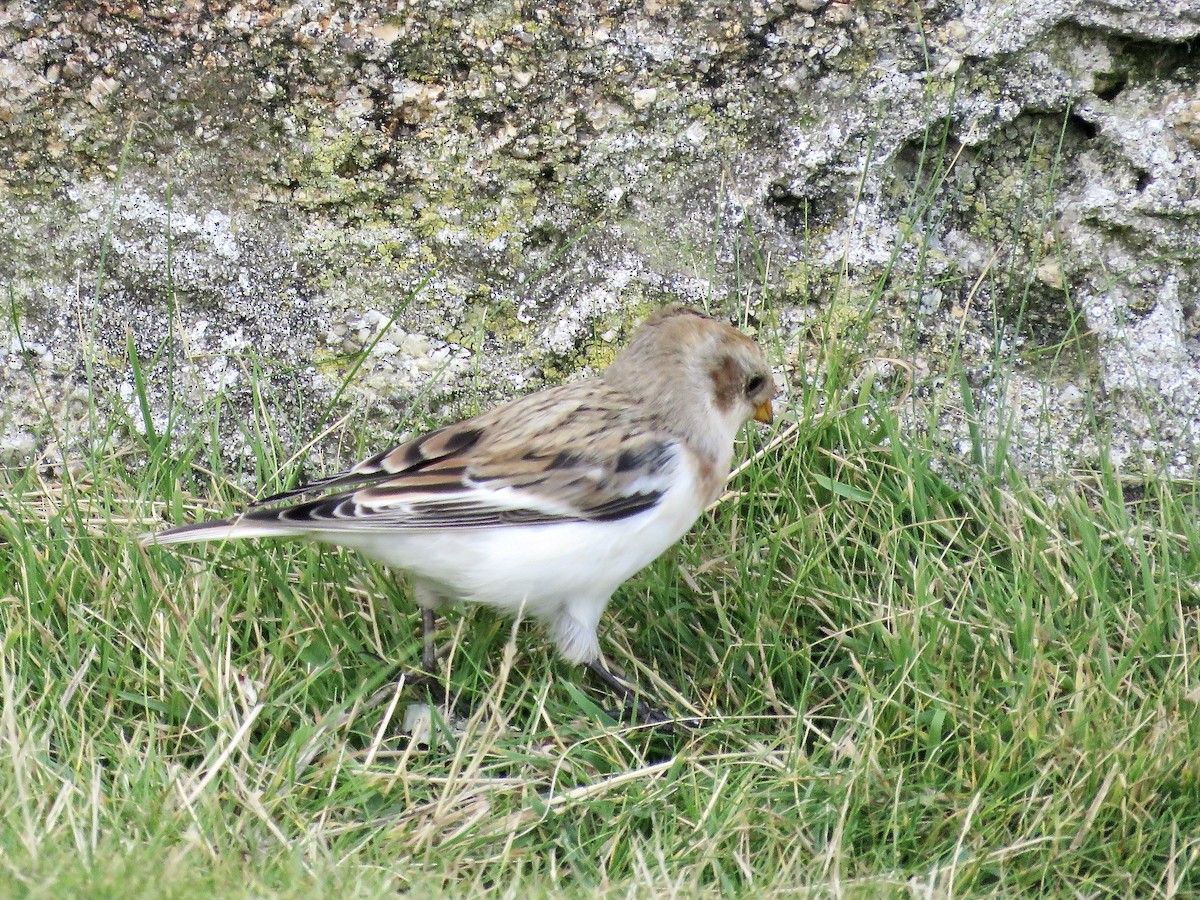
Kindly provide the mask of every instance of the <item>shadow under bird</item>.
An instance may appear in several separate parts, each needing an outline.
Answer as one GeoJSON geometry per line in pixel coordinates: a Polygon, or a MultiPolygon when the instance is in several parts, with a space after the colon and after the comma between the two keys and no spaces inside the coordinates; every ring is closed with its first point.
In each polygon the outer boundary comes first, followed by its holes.
{"type": "Polygon", "coordinates": [[[587,666],[628,704],[634,691],[600,664],[597,625],[615,589],[678,540],[720,493],[730,470],[736,434],[748,419],[771,422],[774,381],[764,353],[750,338],[723,322],[687,307],[673,306],[651,314],[601,376],[529,394],[474,417],[409,440],[362,461],[348,471],[262,500],[235,518],[180,526],[141,538],[146,546],[265,537],[306,537],[351,548],[410,575],[413,597],[422,610],[425,673],[435,671],[434,610],[456,601],[477,603],[544,622],[562,659],[587,666]]]}

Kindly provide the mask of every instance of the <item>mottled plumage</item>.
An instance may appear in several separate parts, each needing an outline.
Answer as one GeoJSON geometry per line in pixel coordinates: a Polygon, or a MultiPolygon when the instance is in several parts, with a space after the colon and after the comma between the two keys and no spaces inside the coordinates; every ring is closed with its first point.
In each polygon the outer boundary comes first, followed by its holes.
{"type": "Polygon", "coordinates": [[[246,537],[305,536],[350,547],[411,574],[416,602],[429,609],[456,600],[476,602],[545,621],[562,656],[572,662],[591,662],[599,656],[596,625],[614,589],[676,541],[718,494],[729,470],[735,433],[749,417],[769,420],[773,383],[762,350],[732,327],[681,306],[651,315],[602,376],[532,394],[386,450],[333,477],[265,499],[237,518],[178,527],[143,539],[148,543],[164,544],[246,537]]]}

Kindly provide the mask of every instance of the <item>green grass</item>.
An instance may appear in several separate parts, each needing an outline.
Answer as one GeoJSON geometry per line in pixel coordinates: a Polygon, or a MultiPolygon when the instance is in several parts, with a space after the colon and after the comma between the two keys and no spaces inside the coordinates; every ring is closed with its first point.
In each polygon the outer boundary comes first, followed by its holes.
{"type": "MultiPolygon", "coordinates": [[[[128,348],[134,403],[92,395],[86,435],[60,435],[60,445],[94,448],[74,466],[6,472],[0,496],[0,896],[103,897],[472,895],[699,896],[1194,896],[1200,884],[1200,486],[1119,473],[1106,464],[1059,483],[1029,486],[1007,462],[1010,435],[977,424],[968,369],[944,358],[936,400],[968,425],[971,447],[952,454],[939,441],[937,404],[916,405],[902,380],[870,360],[871,321],[893,279],[890,263],[865,298],[848,281],[814,285],[830,319],[788,347],[766,321],[759,334],[779,361],[803,362],[773,432],[750,431],[729,495],[675,548],[620,589],[601,627],[607,657],[658,702],[703,724],[678,735],[614,722],[602,713],[612,699],[553,656],[541,631],[475,610],[453,615],[442,626],[455,716],[437,723],[433,747],[411,746],[401,726],[410,699],[390,691],[389,672],[420,657],[419,621],[401,582],[351,553],[272,541],[147,551],[135,539],[150,526],[236,511],[249,497],[220,451],[223,435],[239,431],[250,445],[253,482],[266,494],[295,478],[306,449],[282,441],[271,361],[251,367],[248,412],[214,396],[206,415],[184,414],[168,390],[169,420],[156,426],[150,392],[175,378],[174,340],[149,359],[128,348]]],[[[935,138],[921,152],[911,218],[895,249],[924,241],[944,212],[957,155],[935,138]]],[[[338,446],[347,462],[373,449],[355,423],[366,419],[341,392],[316,412],[321,447],[338,446]]],[[[769,259],[753,238],[735,241],[737,290],[769,311],[769,259]]],[[[1042,370],[1079,367],[1076,318],[1058,346],[1042,353],[1042,370]]],[[[998,377],[1026,362],[999,349],[1007,327],[993,304],[998,377]]],[[[1051,197],[1029,196],[1022,215],[1046,215],[1051,197]]],[[[1028,298],[1018,277],[1012,302],[1019,330],[1028,298]]],[[[9,293],[12,326],[19,332],[18,300],[9,293]]],[[[429,423],[417,397],[413,427],[429,423]]]]}
{"type": "MultiPolygon", "coordinates": [[[[773,434],[752,433],[730,495],[682,543],[619,591],[603,625],[608,658],[679,715],[704,717],[694,733],[670,735],[607,720],[605,694],[553,657],[541,631],[473,611],[446,621],[451,687],[465,722],[443,727],[433,749],[410,746],[400,727],[408,697],[368,704],[394,664],[419,658],[419,621],[399,582],[354,555],[296,543],[237,543],[172,552],[138,547],[135,536],[151,523],[233,510],[246,499],[203,431],[229,427],[229,410],[215,402],[211,422],[169,437],[111,418],[84,470],[70,477],[14,472],[0,499],[0,893],[14,896],[231,897],[426,894],[730,895],[787,892],[821,896],[1143,896],[1185,894],[1200,887],[1200,661],[1200,502],[1195,487],[1100,472],[1036,491],[1002,465],[959,461],[938,449],[884,380],[851,383],[866,363],[827,348],[791,399],[773,434]]],[[[286,478],[265,386],[249,423],[264,491],[286,478]]]]}

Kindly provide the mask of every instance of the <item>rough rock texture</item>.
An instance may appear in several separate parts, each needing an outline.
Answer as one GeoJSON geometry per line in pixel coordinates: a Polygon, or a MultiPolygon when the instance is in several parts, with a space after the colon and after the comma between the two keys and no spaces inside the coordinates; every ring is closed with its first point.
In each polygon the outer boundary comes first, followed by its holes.
{"type": "MultiPolygon", "coordinates": [[[[0,330],[0,452],[13,463],[53,453],[87,454],[90,398],[113,403],[120,427],[145,428],[163,429],[209,419],[214,402],[245,416],[261,392],[283,441],[299,447],[306,430],[349,413],[384,438],[414,410],[449,415],[463,387],[490,400],[604,363],[630,323],[669,299],[710,304],[780,330],[785,355],[804,356],[865,326],[870,353],[905,360],[949,433],[961,433],[965,407],[954,372],[965,365],[977,414],[1033,468],[1089,465],[1103,442],[1127,465],[1194,475],[1200,458],[1200,158],[1200,0],[974,0],[920,3],[720,0],[621,3],[423,2],[20,2],[0,5],[1,274],[10,312],[0,330]]],[[[224,447],[233,456],[244,446],[233,414],[224,447]]]]}

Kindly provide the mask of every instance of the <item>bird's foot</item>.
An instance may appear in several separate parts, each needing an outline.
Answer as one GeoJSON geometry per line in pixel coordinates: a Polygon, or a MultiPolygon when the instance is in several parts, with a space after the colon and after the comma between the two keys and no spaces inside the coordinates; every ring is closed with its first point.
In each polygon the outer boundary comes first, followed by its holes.
{"type": "Polygon", "coordinates": [[[618,710],[605,710],[606,714],[619,721],[627,720],[636,725],[648,725],[658,729],[673,732],[677,730],[687,731],[691,730],[691,723],[679,719],[642,699],[634,688],[608,670],[597,659],[587,663],[587,668],[609,688],[622,702],[622,708],[618,710]]]}

